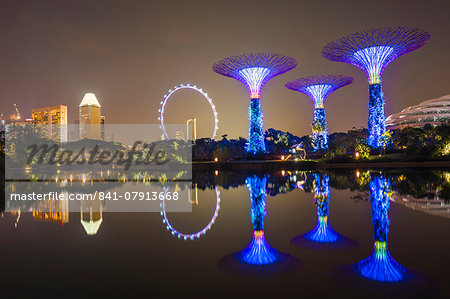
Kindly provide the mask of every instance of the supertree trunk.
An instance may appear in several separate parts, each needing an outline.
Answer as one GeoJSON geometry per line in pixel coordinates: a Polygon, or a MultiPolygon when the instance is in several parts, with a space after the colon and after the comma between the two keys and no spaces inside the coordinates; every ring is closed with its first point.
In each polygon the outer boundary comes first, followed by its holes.
{"type": "Polygon", "coordinates": [[[315,108],[314,112],[313,131],[313,140],[315,152],[316,151],[328,150],[327,133],[327,128],[325,116],[325,109],[323,108],[315,108]]]}
{"type": "Polygon", "coordinates": [[[369,101],[368,105],[369,109],[368,130],[369,131],[368,144],[373,147],[378,148],[382,146],[380,139],[386,130],[384,107],[385,105],[383,97],[382,87],[381,83],[377,83],[369,85],[369,101]]]}
{"type": "Polygon", "coordinates": [[[246,178],[247,189],[248,188],[250,192],[251,210],[250,214],[252,223],[255,231],[264,231],[264,219],[266,215],[266,190],[267,178],[260,178],[256,176],[246,178]]]}
{"type": "Polygon", "coordinates": [[[266,152],[266,149],[264,140],[263,119],[263,115],[260,104],[260,99],[255,98],[251,100],[249,110],[249,118],[250,122],[249,135],[249,140],[246,148],[247,152],[255,153],[260,152],[266,152]]]}

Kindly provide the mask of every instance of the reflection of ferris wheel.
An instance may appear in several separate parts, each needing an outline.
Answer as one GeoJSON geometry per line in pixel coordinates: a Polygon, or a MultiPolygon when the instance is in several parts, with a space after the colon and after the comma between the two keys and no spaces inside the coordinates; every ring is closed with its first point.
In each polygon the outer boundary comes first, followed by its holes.
{"type": "MultiPolygon", "coordinates": [[[[166,139],[170,139],[166,131],[164,120],[164,113],[166,105],[171,96],[177,91],[181,89],[190,89],[195,91],[201,94],[207,100],[211,107],[213,113],[214,119],[214,129],[212,134],[211,139],[214,139],[218,128],[218,114],[215,108],[215,106],[208,94],[201,89],[194,85],[188,84],[181,84],[180,86],[176,86],[168,91],[168,94],[164,95],[164,99],[160,103],[161,107],[158,111],[160,112],[160,116],[158,118],[160,121],[160,126],[166,139]]],[[[196,130],[196,119],[188,120],[187,127],[190,121],[194,121],[194,130],[196,130]]]]}
{"type": "MultiPolygon", "coordinates": [[[[161,204],[161,211],[160,213],[163,218],[163,223],[167,225],[166,226],[167,230],[171,231],[172,235],[174,235],[181,239],[182,238],[185,240],[194,240],[195,238],[199,238],[203,235],[206,234],[207,231],[211,229],[212,225],[214,224],[219,212],[220,208],[220,191],[219,191],[217,186],[215,187],[216,199],[216,206],[214,214],[209,223],[201,230],[195,233],[187,234],[182,233],[176,230],[170,223],[167,217],[166,211],[165,208],[165,201],[163,200],[161,204]]],[[[167,191],[166,189],[165,192],[167,191]]]]}

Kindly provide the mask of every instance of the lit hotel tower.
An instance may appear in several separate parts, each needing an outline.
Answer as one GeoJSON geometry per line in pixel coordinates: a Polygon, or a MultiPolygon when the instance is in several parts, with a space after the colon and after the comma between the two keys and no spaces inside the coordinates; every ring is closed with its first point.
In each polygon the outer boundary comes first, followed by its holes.
{"type": "Polygon", "coordinates": [[[266,152],[264,140],[263,119],[263,115],[260,104],[260,98],[261,90],[265,83],[274,77],[284,73],[296,67],[297,63],[295,59],[278,54],[266,53],[256,53],[229,57],[221,60],[213,65],[213,71],[222,75],[236,79],[245,84],[249,92],[250,96],[249,118],[250,122],[249,133],[249,138],[246,151],[255,154],[259,152],[266,152]]]}
{"type": "Polygon", "coordinates": [[[32,122],[37,125],[42,125],[42,131],[46,136],[49,139],[59,142],[67,142],[67,123],[68,117],[67,106],[61,104],[61,105],[46,107],[32,109],[32,122]]]}
{"type": "Polygon", "coordinates": [[[101,123],[102,119],[101,114],[101,107],[94,93],[86,93],[83,98],[79,106],[79,136],[80,140],[85,138],[92,139],[100,140],[102,136],[101,127],[101,123]]]}
{"type": "Polygon", "coordinates": [[[323,49],[322,53],[325,58],[334,61],[345,62],[357,66],[365,72],[369,83],[369,101],[368,106],[369,110],[368,127],[369,134],[367,143],[371,146],[377,148],[382,146],[381,138],[386,130],[385,116],[384,111],[385,103],[383,98],[382,85],[382,74],[387,65],[398,57],[409,52],[416,50],[426,44],[430,37],[429,33],[413,27],[385,27],[360,32],[348,35],[326,45],[323,49]]]}
{"type": "Polygon", "coordinates": [[[298,91],[307,95],[313,100],[315,109],[314,112],[314,119],[312,125],[314,149],[315,151],[328,150],[327,127],[325,117],[325,112],[324,103],[329,95],[336,90],[353,82],[353,78],[348,76],[338,75],[323,75],[321,76],[312,76],[298,79],[292,82],[287,83],[285,87],[292,90],[298,91]]]}

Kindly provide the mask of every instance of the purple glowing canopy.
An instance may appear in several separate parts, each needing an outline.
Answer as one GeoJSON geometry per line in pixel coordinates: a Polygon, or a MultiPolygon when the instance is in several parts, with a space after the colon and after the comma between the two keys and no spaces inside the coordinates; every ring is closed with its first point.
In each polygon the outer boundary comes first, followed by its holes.
{"type": "Polygon", "coordinates": [[[323,49],[322,53],[325,58],[334,61],[350,63],[364,70],[370,83],[380,83],[382,73],[386,66],[395,59],[402,55],[415,50],[425,45],[430,38],[430,34],[417,28],[405,26],[397,27],[386,27],[368,30],[348,35],[326,45],[323,49]]]}
{"type": "Polygon", "coordinates": [[[311,76],[297,79],[291,82],[286,83],[285,87],[289,89],[301,92],[309,96],[314,101],[316,105],[323,105],[323,103],[330,94],[334,91],[353,82],[353,78],[349,76],[341,75],[322,75],[320,76],[311,76]]]}
{"type": "Polygon", "coordinates": [[[261,89],[267,81],[274,77],[284,73],[296,67],[298,63],[293,58],[277,54],[269,53],[254,53],[228,57],[223,59],[213,65],[213,71],[225,76],[237,79],[246,85],[250,93],[251,98],[259,98],[261,89]]]}

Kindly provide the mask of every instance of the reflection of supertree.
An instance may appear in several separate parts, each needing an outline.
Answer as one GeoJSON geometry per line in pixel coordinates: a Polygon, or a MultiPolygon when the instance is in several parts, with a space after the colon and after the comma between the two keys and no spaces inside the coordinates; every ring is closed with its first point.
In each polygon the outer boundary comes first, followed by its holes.
{"type": "Polygon", "coordinates": [[[357,264],[356,269],[359,274],[369,279],[384,282],[392,282],[399,281],[405,278],[406,274],[405,268],[393,259],[388,250],[387,242],[390,220],[389,222],[388,212],[390,205],[390,182],[382,176],[374,176],[369,185],[371,194],[372,214],[372,220],[374,232],[374,247],[372,255],[357,264]]]}
{"type": "Polygon", "coordinates": [[[339,234],[332,229],[328,222],[330,190],[329,189],[329,176],[315,173],[313,176],[314,200],[317,208],[317,218],[318,216],[317,224],[313,230],[301,236],[296,237],[292,239],[292,243],[304,245],[310,247],[335,248],[338,242],[342,245],[342,243],[346,243],[347,247],[355,242],[339,234]],[[340,242],[345,241],[347,242],[340,242]]]}
{"type": "Polygon", "coordinates": [[[322,53],[325,58],[335,61],[350,63],[360,68],[365,71],[369,84],[369,114],[368,127],[369,131],[368,144],[374,147],[381,147],[380,138],[384,133],[386,129],[384,111],[384,102],[381,84],[382,73],[387,65],[398,57],[404,54],[422,47],[430,37],[430,34],[416,28],[408,27],[386,27],[354,33],[340,39],[325,46],[322,53]]]}
{"type": "Polygon", "coordinates": [[[260,97],[261,89],[267,81],[274,77],[284,73],[292,69],[297,65],[296,61],[292,58],[276,54],[268,53],[256,53],[225,58],[213,65],[213,70],[222,75],[234,78],[245,84],[249,91],[251,100],[249,110],[250,127],[249,130],[249,140],[247,146],[247,151],[253,153],[262,152],[266,151],[264,142],[263,117],[260,106],[260,97]]]}
{"type": "Polygon", "coordinates": [[[253,274],[269,274],[279,272],[286,272],[294,270],[299,264],[298,260],[288,255],[279,252],[275,249],[271,247],[265,238],[264,231],[264,219],[266,215],[266,203],[267,177],[259,177],[255,175],[246,179],[246,185],[250,192],[251,206],[250,215],[254,230],[252,240],[247,247],[240,251],[224,258],[218,264],[228,271],[240,273],[245,272],[249,272],[253,274]]]}
{"type": "Polygon", "coordinates": [[[264,234],[264,219],[266,215],[266,193],[267,177],[261,178],[255,176],[246,178],[246,185],[250,192],[251,206],[252,206],[250,214],[252,223],[254,228],[254,232],[252,242],[243,250],[238,255],[238,259],[242,262],[254,265],[260,265],[269,264],[275,262],[278,256],[278,252],[269,245],[265,239],[264,234]]]}
{"type": "Polygon", "coordinates": [[[328,223],[329,205],[329,197],[330,193],[329,188],[329,178],[326,174],[321,177],[319,174],[313,174],[314,178],[314,198],[317,209],[318,222],[315,228],[310,232],[305,235],[304,238],[311,241],[325,243],[329,243],[338,241],[339,235],[330,227],[328,223]]]}
{"type": "Polygon", "coordinates": [[[312,126],[313,134],[314,150],[328,149],[327,134],[327,129],[325,115],[324,103],[328,96],[334,91],[353,82],[353,78],[347,76],[337,75],[324,75],[322,76],[312,76],[298,79],[292,82],[287,83],[285,86],[290,89],[301,92],[309,96],[314,102],[315,109],[314,112],[314,118],[312,126]]]}

